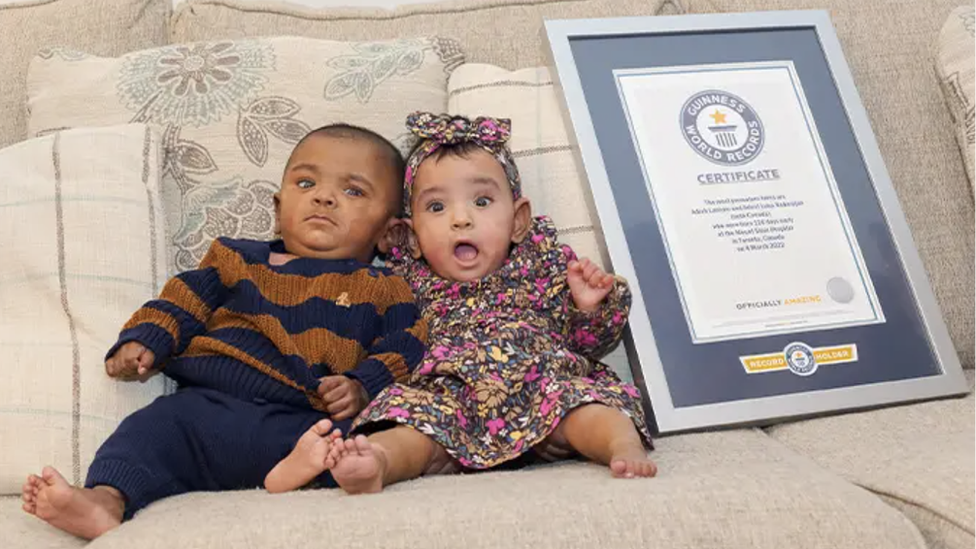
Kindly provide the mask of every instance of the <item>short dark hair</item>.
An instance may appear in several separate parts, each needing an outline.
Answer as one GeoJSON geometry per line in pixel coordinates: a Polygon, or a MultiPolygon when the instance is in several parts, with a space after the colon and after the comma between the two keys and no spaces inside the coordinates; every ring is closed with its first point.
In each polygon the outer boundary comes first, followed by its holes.
{"type": "Polygon", "coordinates": [[[304,136],[295,146],[293,150],[297,150],[302,143],[313,136],[319,136],[359,140],[367,142],[383,151],[395,175],[395,184],[394,195],[396,216],[400,215],[402,211],[402,198],[405,169],[405,161],[399,149],[390,141],[378,133],[363,127],[345,123],[333,123],[314,129],[304,136]]]}

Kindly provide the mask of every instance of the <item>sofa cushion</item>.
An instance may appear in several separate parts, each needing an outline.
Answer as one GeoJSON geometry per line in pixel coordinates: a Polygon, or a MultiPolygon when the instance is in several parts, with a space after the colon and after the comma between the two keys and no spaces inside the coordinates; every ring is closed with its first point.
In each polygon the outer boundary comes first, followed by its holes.
{"type": "Polygon", "coordinates": [[[159,175],[158,142],[145,124],[69,131],[16,144],[0,151],[0,250],[4,251],[0,267],[0,415],[0,494],[18,494],[27,475],[49,464],[59,468],[72,483],[80,484],[96,450],[124,417],[163,393],[165,383],[161,375],[144,384],[113,381],[104,372],[104,354],[115,340],[122,325],[139,306],[156,295],[165,281],[164,231],[157,184],[159,175]]]}
{"type": "Polygon", "coordinates": [[[157,502],[118,529],[91,543],[91,549],[106,549],[331,546],[350,548],[536,548],[540,547],[630,549],[728,547],[775,549],[800,546],[806,549],[925,548],[921,535],[910,521],[872,495],[823,470],[756,430],[663,437],[653,455],[660,467],[659,478],[633,481],[611,479],[605,467],[571,463],[529,470],[431,478],[400,484],[379,495],[349,497],[338,491],[305,491],[273,496],[259,491],[190,494],[157,502]]]}
{"type": "Polygon", "coordinates": [[[545,61],[544,44],[541,31],[543,19],[668,14],[680,13],[679,2],[674,0],[451,0],[429,4],[400,6],[393,10],[374,8],[304,8],[285,1],[251,0],[190,0],[178,7],[172,23],[173,38],[179,42],[219,38],[237,38],[284,34],[340,40],[371,40],[432,35],[451,37],[460,43],[469,61],[515,68],[543,65],[545,61]]]}
{"type": "Polygon", "coordinates": [[[25,80],[30,59],[42,49],[58,46],[80,49],[102,55],[117,55],[130,51],[167,44],[167,29],[171,6],[171,0],[25,0],[12,3],[0,3],[0,116],[0,148],[27,138],[25,80]]]}
{"type": "Polygon", "coordinates": [[[171,243],[171,273],[195,268],[213,239],[220,235],[235,238],[270,239],[273,231],[272,194],[279,188],[283,167],[294,145],[311,129],[338,121],[367,127],[400,143],[409,135],[404,127],[405,114],[413,110],[442,111],[445,107],[448,73],[464,59],[451,40],[423,38],[361,43],[312,40],[293,36],[177,45],[137,52],[115,59],[86,56],[35,58],[28,77],[31,136],[66,127],[108,125],[137,121],[159,126],[166,152],[162,188],[171,243]]]}
{"type": "MultiPolygon", "coordinates": [[[[931,547],[972,548],[974,544],[974,490],[974,429],[974,396],[971,392],[967,398],[936,401],[782,425],[768,429],[771,436],[852,482],[878,494],[913,520],[925,536],[931,547]]],[[[972,392],[974,373],[967,370],[967,376],[972,392]]]]}
{"type": "Polygon", "coordinates": [[[947,106],[953,121],[957,142],[962,152],[972,189],[976,193],[974,182],[974,146],[976,139],[976,72],[974,68],[974,31],[976,31],[976,9],[971,5],[958,7],[950,14],[938,37],[936,69],[940,79],[947,106]]]}
{"type": "Polygon", "coordinates": [[[828,9],[863,103],[867,111],[882,154],[959,356],[964,367],[973,368],[974,360],[974,207],[962,160],[933,68],[934,56],[932,45],[949,12],[958,4],[958,0],[888,0],[884,2],[839,0],[685,0],[689,13],[805,9],[828,9]]]}

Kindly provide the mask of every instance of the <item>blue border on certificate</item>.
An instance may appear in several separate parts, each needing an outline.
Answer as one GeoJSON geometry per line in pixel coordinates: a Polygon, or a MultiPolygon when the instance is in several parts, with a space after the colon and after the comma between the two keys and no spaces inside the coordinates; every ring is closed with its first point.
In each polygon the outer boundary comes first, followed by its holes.
{"type": "Polygon", "coordinates": [[[866,280],[862,267],[863,259],[856,249],[850,233],[852,229],[844,213],[831,169],[823,157],[824,153],[819,137],[814,132],[809,119],[808,107],[801,96],[790,61],[781,60],[779,66],[769,65],[778,61],[765,61],[766,65],[738,67],[731,63],[726,66],[714,66],[693,68],[677,67],[669,71],[667,67],[657,67],[645,69],[628,69],[626,74],[614,74],[623,110],[648,189],[658,226],[661,233],[682,306],[693,339],[697,344],[747,337],[762,337],[773,335],[799,333],[813,329],[818,330],[861,326],[884,321],[883,317],[879,316],[875,303],[877,296],[866,280]],[[638,145],[631,115],[631,110],[621,86],[621,81],[631,77],[719,72],[756,71],[757,70],[781,70],[786,72],[793,90],[795,99],[804,119],[807,132],[815,146],[819,163],[825,180],[834,184],[828,184],[828,188],[861,284],[861,289],[868,297],[868,302],[874,316],[868,320],[863,320],[818,324],[814,327],[800,325],[793,328],[762,330],[741,333],[728,337],[701,337],[695,329],[693,318],[688,309],[683,287],[672,257],[671,245],[661,218],[657,202],[642,150],[638,145]]]}

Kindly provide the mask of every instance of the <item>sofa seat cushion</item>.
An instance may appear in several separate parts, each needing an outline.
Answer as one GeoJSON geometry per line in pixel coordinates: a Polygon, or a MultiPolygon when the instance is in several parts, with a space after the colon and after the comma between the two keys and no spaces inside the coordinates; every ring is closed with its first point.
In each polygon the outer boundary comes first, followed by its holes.
{"type": "MultiPolygon", "coordinates": [[[[661,438],[653,456],[660,466],[660,477],[647,480],[614,480],[603,467],[575,462],[522,471],[428,478],[398,485],[381,494],[350,497],[339,491],[322,490],[270,495],[258,490],[230,493],[196,493],[160,501],[141,512],[135,519],[89,545],[93,549],[340,546],[346,549],[373,548],[537,548],[541,547],[629,549],[724,547],[834,549],[873,547],[922,549],[926,545],[911,521],[868,492],[846,482],[754,429],[661,438]]],[[[37,535],[37,528],[21,524],[26,518],[4,518],[20,536],[37,535]]]]}
{"type": "Polygon", "coordinates": [[[50,527],[43,522],[26,514],[21,508],[22,504],[19,496],[0,496],[0,530],[3,534],[2,546],[7,549],[74,549],[83,547],[87,544],[80,539],[50,527]]]}
{"type": "MultiPolygon", "coordinates": [[[[974,439],[974,397],[971,392],[967,398],[936,401],[782,425],[767,429],[771,436],[852,482],[879,495],[914,521],[932,547],[972,548],[974,544],[974,439]]],[[[974,372],[966,371],[972,391],[974,372]]]]}

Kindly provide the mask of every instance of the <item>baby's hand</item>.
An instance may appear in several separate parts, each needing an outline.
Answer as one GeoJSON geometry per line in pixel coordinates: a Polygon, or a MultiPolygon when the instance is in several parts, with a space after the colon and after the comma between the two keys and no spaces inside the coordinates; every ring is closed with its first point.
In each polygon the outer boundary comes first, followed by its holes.
{"type": "Polygon", "coordinates": [[[341,421],[353,417],[365,408],[369,400],[367,393],[359,382],[343,375],[329,376],[320,378],[321,382],[317,392],[326,405],[326,409],[333,419],[341,421]]]}
{"type": "Polygon", "coordinates": [[[137,341],[131,341],[122,345],[105,363],[106,371],[109,376],[115,378],[133,378],[139,376],[144,376],[150,373],[156,357],[153,352],[137,341]]]}
{"type": "Polygon", "coordinates": [[[614,276],[606,273],[598,266],[587,258],[580,261],[571,261],[568,265],[567,279],[576,308],[584,312],[594,312],[605,298],[613,287],[614,276]]]}

